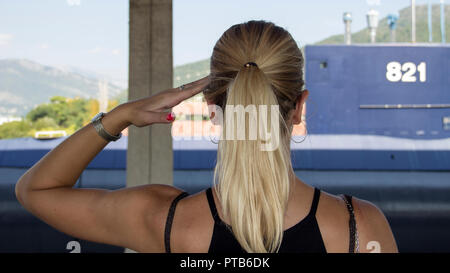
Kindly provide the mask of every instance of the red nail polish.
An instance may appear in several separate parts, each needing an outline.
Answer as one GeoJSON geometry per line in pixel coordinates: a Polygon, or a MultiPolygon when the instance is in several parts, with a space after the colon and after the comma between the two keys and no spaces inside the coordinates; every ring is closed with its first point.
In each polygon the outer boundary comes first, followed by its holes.
{"type": "Polygon", "coordinates": [[[175,114],[171,112],[171,113],[168,114],[166,118],[168,121],[174,121],[175,119],[175,114]]]}

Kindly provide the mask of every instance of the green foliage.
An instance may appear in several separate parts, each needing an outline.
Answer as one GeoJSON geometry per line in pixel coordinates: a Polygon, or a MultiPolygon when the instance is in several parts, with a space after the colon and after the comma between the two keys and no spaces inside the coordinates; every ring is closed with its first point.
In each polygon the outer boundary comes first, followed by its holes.
{"type": "MultiPolygon", "coordinates": [[[[41,104],[37,106],[28,113],[23,121],[8,122],[0,125],[0,139],[10,138],[25,137],[33,136],[36,131],[59,130],[64,130],[69,134],[79,129],[90,121],[92,115],[93,105],[97,105],[98,109],[98,101],[91,99],[76,98],[72,99],[60,96],[55,96],[50,99],[50,103],[41,104]]],[[[117,106],[117,101],[111,101],[110,106],[117,106]]]]}
{"type": "Polygon", "coordinates": [[[26,117],[26,118],[32,122],[34,122],[44,117],[51,117],[55,116],[54,107],[51,106],[53,105],[47,104],[43,104],[39,105],[28,113],[26,117]]]}
{"type": "Polygon", "coordinates": [[[33,124],[33,128],[36,130],[51,130],[59,127],[55,120],[53,118],[46,116],[36,120],[33,124]]]}
{"type": "Polygon", "coordinates": [[[24,120],[26,121],[14,121],[5,123],[1,125],[0,126],[0,139],[5,138],[14,138],[27,137],[31,136],[30,132],[32,129],[32,124],[28,121],[24,120]]]}
{"type": "Polygon", "coordinates": [[[173,83],[173,87],[178,87],[183,84],[186,84],[204,77],[210,73],[210,61],[211,60],[208,59],[195,62],[177,66],[174,68],[173,83]]]}
{"type": "Polygon", "coordinates": [[[55,96],[50,99],[50,103],[44,104],[39,105],[27,114],[26,118],[32,122],[35,122],[44,117],[47,117],[53,119],[58,127],[67,128],[74,123],[78,129],[81,127],[86,119],[88,119],[88,100],[82,98],[68,99],[64,97],[59,96],[55,96]]]}

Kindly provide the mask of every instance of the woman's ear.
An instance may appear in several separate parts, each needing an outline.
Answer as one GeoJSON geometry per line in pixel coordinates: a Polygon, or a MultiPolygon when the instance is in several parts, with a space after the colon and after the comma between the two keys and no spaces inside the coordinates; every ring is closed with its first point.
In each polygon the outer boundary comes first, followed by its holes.
{"type": "Polygon", "coordinates": [[[292,121],[293,125],[297,125],[301,123],[304,105],[309,94],[309,91],[305,89],[298,98],[296,103],[296,107],[294,110],[293,116],[292,117],[292,121]]]}
{"type": "Polygon", "coordinates": [[[214,109],[215,111],[214,104],[212,101],[208,100],[205,97],[206,104],[207,102],[208,113],[211,120],[214,118],[215,114],[214,109]]]}

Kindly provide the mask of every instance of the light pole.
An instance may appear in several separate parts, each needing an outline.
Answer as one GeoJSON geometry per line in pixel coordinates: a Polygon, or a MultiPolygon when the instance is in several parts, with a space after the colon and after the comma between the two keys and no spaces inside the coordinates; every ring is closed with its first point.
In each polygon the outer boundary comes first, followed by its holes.
{"type": "Polygon", "coordinates": [[[396,31],[398,16],[395,14],[389,14],[387,18],[389,27],[390,29],[390,35],[391,41],[393,44],[396,40],[396,31]]]}
{"type": "Polygon", "coordinates": [[[379,14],[377,10],[372,9],[370,10],[369,10],[366,16],[367,18],[368,27],[370,31],[370,37],[371,43],[375,43],[376,39],[376,32],[378,25],[378,16],[379,14]]]}
{"type": "Polygon", "coordinates": [[[343,21],[345,25],[345,32],[344,36],[345,44],[350,45],[351,43],[351,28],[352,16],[350,12],[344,12],[343,17],[343,21]]]}
{"type": "Polygon", "coordinates": [[[441,39],[442,43],[446,43],[446,35],[445,26],[446,28],[445,21],[445,10],[444,0],[440,0],[440,7],[441,31],[441,39]]]}
{"type": "Polygon", "coordinates": [[[413,43],[417,42],[416,41],[416,17],[415,4],[415,0],[411,0],[411,16],[412,20],[411,24],[411,32],[412,38],[411,36],[412,42],[413,43]]]}
{"type": "Polygon", "coordinates": [[[428,0],[428,25],[429,39],[430,44],[433,40],[432,25],[432,7],[431,0],[428,0]]]}

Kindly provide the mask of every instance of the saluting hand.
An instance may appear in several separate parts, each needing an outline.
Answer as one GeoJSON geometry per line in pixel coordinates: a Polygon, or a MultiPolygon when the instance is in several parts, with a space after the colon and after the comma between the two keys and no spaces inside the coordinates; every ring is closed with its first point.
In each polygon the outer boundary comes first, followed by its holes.
{"type": "Polygon", "coordinates": [[[136,126],[141,127],[153,124],[154,123],[171,123],[175,118],[174,114],[166,111],[169,109],[177,105],[183,101],[203,91],[209,82],[209,75],[200,79],[184,85],[184,89],[176,88],[171,88],[160,92],[149,97],[125,103],[120,106],[125,110],[127,122],[136,126]]]}

